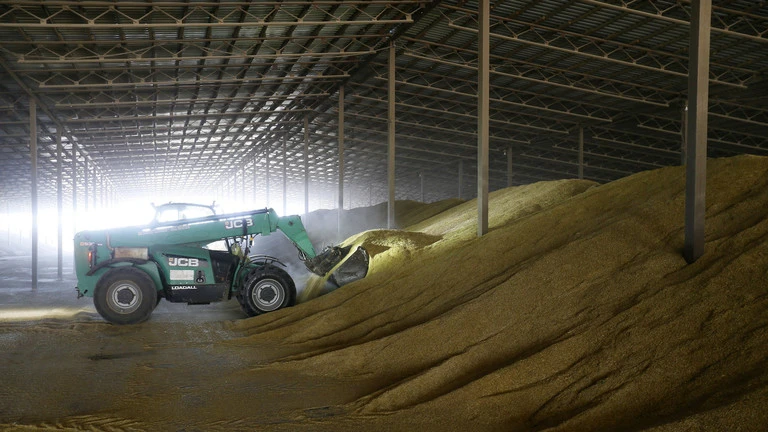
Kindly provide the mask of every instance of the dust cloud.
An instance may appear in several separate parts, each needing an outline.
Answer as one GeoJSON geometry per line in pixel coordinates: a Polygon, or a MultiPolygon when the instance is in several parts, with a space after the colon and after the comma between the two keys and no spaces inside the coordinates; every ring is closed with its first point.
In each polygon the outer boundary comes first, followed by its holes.
{"type": "Polygon", "coordinates": [[[205,323],[149,322],[124,328],[97,321],[64,320],[0,323],[1,364],[0,427],[13,430],[63,429],[126,430],[257,430],[586,431],[621,430],[661,432],[699,430],[763,430],[768,422],[768,181],[768,157],[744,156],[708,161],[706,254],[690,266],[683,260],[685,173],[681,166],[645,172],[604,185],[578,180],[544,182],[501,190],[491,194],[490,232],[481,238],[475,237],[475,202],[456,202],[396,230],[374,229],[350,236],[343,244],[364,246],[372,257],[368,276],[303,304],[255,318],[205,323]]]}

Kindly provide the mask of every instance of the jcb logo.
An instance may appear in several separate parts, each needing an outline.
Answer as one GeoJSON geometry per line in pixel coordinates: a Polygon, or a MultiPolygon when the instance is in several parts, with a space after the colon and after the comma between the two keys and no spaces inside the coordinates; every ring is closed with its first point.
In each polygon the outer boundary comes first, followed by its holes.
{"type": "Polygon", "coordinates": [[[195,258],[173,257],[168,257],[168,263],[170,266],[185,267],[195,267],[199,266],[199,259],[195,258]]]}
{"type": "Polygon", "coordinates": [[[236,220],[228,221],[224,221],[225,229],[232,229],[243,228],[244,226],[249,227],[253,226],[253,222],[252,219],[248,218],[249,219],[236,220]]]}

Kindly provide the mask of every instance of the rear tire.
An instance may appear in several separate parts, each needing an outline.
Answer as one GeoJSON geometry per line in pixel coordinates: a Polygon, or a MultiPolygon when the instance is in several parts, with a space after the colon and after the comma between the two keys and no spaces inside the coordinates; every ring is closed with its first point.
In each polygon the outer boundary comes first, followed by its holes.
{"type": "Polygon", "coordinates": [[[135,324],[147,320],[156,306],[158,295],[154,282],[144,271],[133,267],[123,267],[110,270],[99,280],[94,293],[94,304],[99,314],[106,320],[114,324],[135,324]]]}
{"type": "Polygon", "coordinates": [[[251,271],[246,277],[243,286],[237,296],[243,310],[248,316],[254,316],[295,305],[296,293],[295,284],[288,273],[271,265],[267,265],[251,271]]]}

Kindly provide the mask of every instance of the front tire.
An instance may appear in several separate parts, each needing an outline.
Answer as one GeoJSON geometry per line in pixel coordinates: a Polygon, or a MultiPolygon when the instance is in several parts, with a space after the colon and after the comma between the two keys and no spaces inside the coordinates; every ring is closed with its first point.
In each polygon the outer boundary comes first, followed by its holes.
{"type": "Polygon", "coordinates": [[[133,267],[123,267],[110,270],[99,280],[94,293],[94,304],[99,314],[106,320],[114,324],[135,324],[147,320],[156,306],[158,296],[153,280],[143,271],[133,267]]]}
{"type": "Polygon", "coordinates": [[[237,296],[243,310],[248,316],[254,316],[295,305],[296,293],[295,284],[288,273],[273,266],[267,265],[251,271],[246,277],[243,286],[237,296]]]}

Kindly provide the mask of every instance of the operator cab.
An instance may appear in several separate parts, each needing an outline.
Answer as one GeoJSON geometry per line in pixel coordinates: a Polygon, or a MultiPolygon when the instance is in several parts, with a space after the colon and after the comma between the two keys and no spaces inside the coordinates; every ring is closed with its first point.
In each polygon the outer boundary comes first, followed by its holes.
{"type": "Polygon", "coordinates": [[[162,224],[179,221],[214,216],[216,213],[213,205],[208,205],[188,203],[176,203],[171,202],[157,206],[152,205],[155,209],[155,215],[152,221],[152,225],[162,224]]]}
{"type": "MultiPolygon", "coordinates": [[[[215,201],[212,205],[208,205],[193,203],[181,203],[169,202],[156,206],[152,204],[155,211],[155,215],[151,223],[154,226],[181,221],[211,217],[216,215],[215,206],[215,201]]],[[[203,246],[206,249],[214,251],[230,251],[231,246],[228,239],[215,241],[203,246]]]]}

